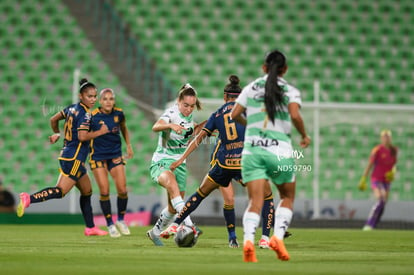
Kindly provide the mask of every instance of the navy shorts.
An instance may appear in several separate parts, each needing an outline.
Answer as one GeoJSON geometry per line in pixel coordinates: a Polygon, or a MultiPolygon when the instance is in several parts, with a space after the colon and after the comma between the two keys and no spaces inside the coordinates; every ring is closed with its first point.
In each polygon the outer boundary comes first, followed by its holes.
{"type": "Polygon", "coordinates": [[[96,168],[108,167],[107,168],[108,172],[109,171],[113,168],[119,165],[124,165],[126,164],[124,158],[121,156],[116,158],[105,160],[90,160],[90,166],[92,170],[96,168]]]}
{"type": "Polygon", "coordinates": [[[70,178],[77,182],[81,177],[87,173],[86,168],[84,162],[74,159],[76,160],[71,161],[63,160],[59,160],[60,164],[60,169],[59,169],[61,174],[70,178]]]}
{"type": "Polygon", "coordinates": [[[215,162],[215,163],[210,169],[208,173],[208,177],[216,183],[223,187],[227,187],[233,179],[240,182],[241,183],[242,178],[240,169],[228,169],[220,166],[218,162],[215,162]]]}

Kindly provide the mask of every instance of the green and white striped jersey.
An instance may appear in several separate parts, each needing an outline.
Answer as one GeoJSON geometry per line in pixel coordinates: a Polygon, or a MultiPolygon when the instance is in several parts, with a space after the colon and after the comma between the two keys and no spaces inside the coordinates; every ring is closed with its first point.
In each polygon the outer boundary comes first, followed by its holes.
{"type": "Polygon", "coordinates": [[[173,159],[178,160],[185,151],[188,145],[190,139],[194,131],[193,115],[186,117],[179,112],[178,105],[174,105],[166,110],[161,116],[160,118],[166,122],[180,125],[186,128],[180,135],[170,129],[163,131],[159,132],[158,143],[156,150],[153,155],[152,160],[154,163],[162,159],[173,159]]]}
{"type": "Polygon", "coordinates": [[[296,88],[289,84],[284,79],[279,77],[279,84],[284,91],[284,101],[282,111],[276,112],[274,124],[268,119],[264,103],[265,85],[267,78],[267,74],[248,84],[242,91],[236,102],[246,108],[246,117],[247,121],[244,146],[243,154],[251,154],[255,147],[259,147],[273,154],[286,158],[292,154],[291,138],[290,137],[292,125],[290,115],[288,111],[288,104],[294,102],[301,105],[301,100],[300,91],[296,88]]]}

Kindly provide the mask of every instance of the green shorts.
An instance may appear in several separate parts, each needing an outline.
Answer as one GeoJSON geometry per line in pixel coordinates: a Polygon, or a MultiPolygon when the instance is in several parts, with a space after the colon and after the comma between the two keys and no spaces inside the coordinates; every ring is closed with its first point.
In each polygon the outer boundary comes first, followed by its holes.
{"type": "MultiPolygon", "coordinates": [[[[162,172],[166,171],[170,171],[170,168],[169,168],[172,163],[176,161],[177,160],[171,159],[164,159],[157,162],[152,162],[151,166],[150,167],[150,172],[151,178],[154,182],[158,183],[158,178],[161,174],[162,172]]],[[[180,191],[185,191],[186,189],[186,185],[187,173],[186,164],[184,163],[177,167],[173,172],[176,178],[178,185],[180,191]]]]}
{"type": "Polygon", "coordinates": [[[262,153],[258,154],[243,154],[242,159],[242,174],[243,182],[246,183],[255,180],[262,179],[271,180],[274,184],[278,184],[278,185],[295,181],[295,174],[294,169],[295,163],[293,158],[282,158],[278,159],[278,157],[272,154],[268,153],[262,153]]]}

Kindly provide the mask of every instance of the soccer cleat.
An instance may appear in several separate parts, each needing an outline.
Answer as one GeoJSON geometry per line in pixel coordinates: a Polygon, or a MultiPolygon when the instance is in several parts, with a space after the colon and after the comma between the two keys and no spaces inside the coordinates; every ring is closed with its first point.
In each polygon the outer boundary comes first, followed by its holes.
{"type": "Polygon", "coordinates": [[[236,238],[232,238],[234,239],[230,239],[229,242],[229,247],[232,248],[238,248],[239,246],[239,245],[236,238]]]}
{"type": "Polygon", "coordinates": [[[108,235],[108,232],[105,231],[100,229],[99,228],[95,226],[95,227],[90,228],[86,227],[84,231],[84,235],[87,236],[101,236],[108,235]]]}
{"type": "Polygon", "coordinates": [[[153,242],[155,246],[164,246],[164,245],[160,239],[156,234],[154,234],[152,229],[146,232],[147,237],[153,242]]]}
{"type": "Polygon", "coordinates": [[[369,225],[365,225],[362,229],[364,231],[372,231],[373,229],[374,228],[369,225]]]}
{"type": "Polygon", "coordinates": [[[260,239],[258,244],[259,248],[264,249],[268,249],[269,247],[269,241],[264,238],[262,238],[260,239]]]}
{"type": "Polygon", "coordinates": [[[200,228],[195,225],[193,225],[193,228],[192,226],[194,232],[195,232],[196,237],[198,237],[203,234],[203,232],[200,228]]]}
{"type": "Polygon", "coordinates": [[[28,193],[22,192],[24,193],[20,193],[19,198],[20,196],[20,201],[17,207],[17,213],[16,213],[18,217],[22,217],[24,214],[26,208],[30,206],[30,196],[28,193]]]}
{"type": "Polygon", "coordinates": [[[121,221],[118,220],[116,223],[116,225],[119,231],[122,235],[130,235],[130,231],[128,227],[123,220],[121,221]]]}
{"type": "Polygon", "coordinates": [[[288,237],[292,236],[292,233],[291,233],[287,231],[286,231],[284,235],[284,239],[288,238],[288,237]]]}
{"type": "Polygon", "coordinates": [[[177,232],[178,225],[175,223],[172,224],[165,230],[161,232],[160,237],[165,238],[163,239],[167,239],[171,236],[175,235],[177,232]]]}
{"type": "Polygon", "coordinates": [[[285,247],[283,240],[279,240],[276,236],[272,236],[269,243],[269,247],[276,252],[278,259],[282,260],[283,261],[288,261],[290,258],[289,254],[285,247]]]}
{"type": "Polygon", "coordinates": [[[243,251],[243,261],[246,262],[257,262],[257,260],[254,246],[252,242],[248,240],[244,242],[243,251]]]}
{"type": "Polygon", "coordinates": [[[108,225],[108,230],[110,237],[115,238],[121,237],[121,235],[117,229],[117,227],[113,224],[109,226],[108,225]]]}

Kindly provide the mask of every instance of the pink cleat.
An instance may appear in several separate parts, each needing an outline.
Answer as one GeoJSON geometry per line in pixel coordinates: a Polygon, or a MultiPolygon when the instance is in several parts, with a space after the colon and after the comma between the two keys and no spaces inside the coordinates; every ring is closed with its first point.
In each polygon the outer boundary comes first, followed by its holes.
{"type": "Polygon", "coordinates": [[[175,235],[177,232],[178,225],[174,223],[172,224],[165,230],[160,233],[160,237],[165,238],[163,239],[167,239],[171,236],[175,235]]]}
{"type": "Polygon", "coordinates": [[[28,193],[22,192],[24,193],[20,193],[19,198],[20,196],[20,201],[17,207],[17,215],[18,217],[22,217],[24,214],[26,208],[30,206],[30,196],[28,193]]]}
{"type": "Polygon", "coordinates": [[[268,249],[269,247],[269,241],[264,238],[261,238],[259,241],[258,246],[259,244],[259,248],[264,249],[268,249]]]}
{"type": "Polygon", "coordinates": [[[103,236],[108,234],[108,232],[100,229],[99,228],[95,226],[96,227],[90,228],[86,227],[84,231],[84,235],[87,236],[103,236]]]}

